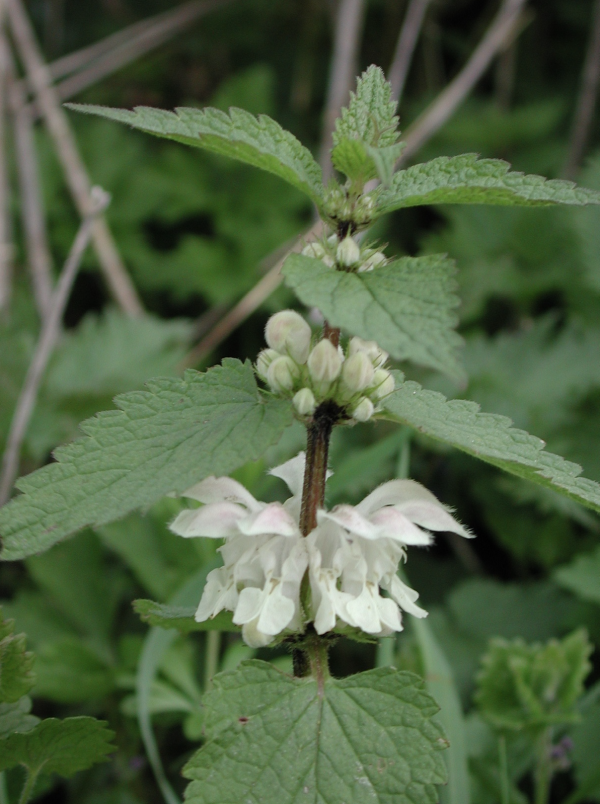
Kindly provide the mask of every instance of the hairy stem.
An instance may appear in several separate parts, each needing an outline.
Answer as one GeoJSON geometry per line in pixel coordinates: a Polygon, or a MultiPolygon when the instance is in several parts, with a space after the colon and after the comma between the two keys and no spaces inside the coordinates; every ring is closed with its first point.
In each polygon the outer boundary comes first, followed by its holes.
{"type": "Polygon", "coordinates": [[[534,804],[548,804],[550,793],[550,788],[552,777],[552,770],[550,754],[550,749],[552,737],[552,731],[548,728],[543,732],[538,741],[537,746],[537,755],[536,764],[534,772],[534,783],[535,789],[534,804]]]}
{"type": "Polygon", "coordinates": [[[27,776],[19,800],[19,804],[27,804],[30,800],[34,790],[41,768],[34,770],[27,768],[27,776]]]}
{"type": "Polygon", "coordinates": [[[319,406],[315,412],[312,423],[307,426],[307,440],[306,459],[300,519],[300,531],[306,536],[317,527],[317,510],[324,505],[324,499],[329,443],[334,421],[331,409],[338,407],[325,401],[319,406]]]}

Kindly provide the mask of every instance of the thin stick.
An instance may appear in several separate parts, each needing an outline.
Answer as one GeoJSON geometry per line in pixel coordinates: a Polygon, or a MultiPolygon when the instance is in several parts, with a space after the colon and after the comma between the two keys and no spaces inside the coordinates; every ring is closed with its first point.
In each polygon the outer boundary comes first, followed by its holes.
{"type": "Polygon", "coordinates": [[[35,301],[41,320],[45,320],[49,312],[52,292],[52,261],[47,237],[31,116],[28,112],[25,98],[20,83],[15,80],[16,74],[7,39],[0,31],[0,47],[8,66],[7,82],[9,104],[12,115],[21,200],[20,208],[23,222],[28,260],[32,281],[35,301]]]}
{"type": "MultiPolygon", "coordinates": [[[[13,249],[11,239],[11,228],[9,214],[9,193],[8,174],[6,162],[6,145],[5,90],[8,77],[7,72],[8,66],[4,49],[0,49],[0,316],[4,315],[8,309],[11,295],[13,249]]],[[[5,11],[4,0],[0,0],[0,35],[3,28],[5,11]]]]}
{"type": "Polygon", "coordinates": [[[563,171],[563,175],[570,179],[574,178],[581,163],[589,138],[598,96],[598,92],[600,80],[600,0],[595,1],[593,13],[593,19],[587,53],[581,82],[581,86],[571,134],[567,159],[563,171]]]}
{"type": "Polygon", "coordinates": [[[438,132],[441,127],[448,121],[463,102],[486,71],[495,57],[511,40],[517,33],[523,10],[527,0],[506,0],[486,32],[480,43],[465,66],[430,106],[408,129],[405,136],[406,146],[398,163],[404,163],[438,132]]]}
{"type": "MultiPolygon", "coordinates": [[[[47,67],[44,62],[30,22],[20,0],[5,0],[13,33],[26,69],[28,79],[33,89],[51,135],[75,204],[83,220],[91,210],[90,181],[79,153],[75,139],[52,83],[47,67]]],[[[99,261],[112,295],[125,312],[133,317],[144,312],[140,300],[120,258],[109,229],[104,218],[95,216],[92,234],[94,245],[99,261]]]]}
{"type": "Polygon", "coordinates": [[[110,198],[100,187],[92,188],[92,208],[86,217],[82,222],[52,297],[50,313],[44,322],[15,410],[2,463],[2,472],[0,478],[0,506],[8,500],[12,486],[17,475],[21,448],[36,402],[40,386],[49,360],[57,341],[63,316],[78,269],[93,232],[94,220],[108,205],[110,198]]]}
{"type": "Polygon", "coordinates": [[[349,93],[355,78],[357,57],[365,9],[365,0],[340,0],[336,20],[327,97],[323,121],[322,142],[320,152],[320,162],[323,172],[323,178],[326,183],[333,173],[329,152],[332,145],[332,135],[336,120],[343,105],[347,102],[349,93]]]}
{"type": "Polygon", "coordinates": [[[415,49],[422,27],[426,12],[432,0],[411,0],[401,29],[393,59],[387,77],[392,87],[392,95],[399,103],[402,97],[415,49]]]}

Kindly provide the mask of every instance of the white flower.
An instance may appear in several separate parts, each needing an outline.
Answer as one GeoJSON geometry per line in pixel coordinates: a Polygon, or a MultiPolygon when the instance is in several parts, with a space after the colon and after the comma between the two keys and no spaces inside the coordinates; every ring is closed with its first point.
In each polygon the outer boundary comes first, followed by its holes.
{"type": "Polygon", "coordinates": [[[183,494],[203,504],[200,508],[181,512],[170,527],[175,533],[187,537],[225,538],[224,545],[219,548],[225,565],[210,572],[195,618],[201,622],[225,610],[233,611],[233,622],[242,626],[245,642],[254,647],[266,646],[282,631],[303,631],[306,621],[312,619],[318,634],[346,625],[380,637],[402,629],[402,610],[420,618],[427,615],[415,602],[419,595],[400,580],[397,574],[400,561],[405,559],[407,546],[428,546],[432,540],[431,531],[450,531],[465,537],[471,537],[444,506],[420,484],[410,480],[396,480],[383,484],[356,506],[340,505],[330,511],[319,510],[317,526],[305,539],[298,528],[305,460],[304,452],[270,472],[285,481],[293,495],[283,504],[258,502],[242,485],[229,478],[207,478],[183,494]],[[310,611],[303,611],[300,600],[301,585],[307,569],[311,594],[310,611]]]}

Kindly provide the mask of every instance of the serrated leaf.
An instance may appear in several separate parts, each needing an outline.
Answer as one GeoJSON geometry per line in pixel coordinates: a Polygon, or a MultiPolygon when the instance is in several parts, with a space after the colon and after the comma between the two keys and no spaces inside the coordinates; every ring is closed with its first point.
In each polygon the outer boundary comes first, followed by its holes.
{"type": "Polygon", "coordinates": [[[582,599],[595,603],[600,605],[600,548],[597,548],[594,552],[580,555],[571,563],[556,570],[553,575],[557,583],[582,599]]]}
{"type": "Polygon", "coordinates": [[[34,660],[34,655],[26,650],[26,638],[24,634],[14,635],[14,620],[3,620],[0,608],[0,703],[15,703],[31,689],[35,682],[35,676],[32,669],[34,660]]]}
{"type": "Polygon", "coordinates": [[[344,138],[360,140],[365,144],[381,148],[395,144],[398,138],[398,119],[395,115],[397,103],[391,99],[391,85],[386,81],[382,69],[372,64],[358,79],[356,93],[350,92],[350,102],[347,108],[343,108],[337,121],[333,139],[335,146],[344,138]]]}
{"type": "Polygon", "coordinates": [[[42,721],[33,729],[25,733],[12,734],[2,744],[0,752],[0,772],[18,765],[23,765],[33,774],[41,772],[48,775],[54,773],[66,778],[99,762],[106,761],[108,755],[116,749],[112,743],[115,733],[106,728],[106,723],[90,717],[74,717],[63,720],[51,718],[42,721]]]}
{"type": "Polygon", "coordinates": [[[81,104],[66,104],[68,108],[127,124],[139,130],[236,159],[275,174],[307,194],[317,204],[322,196],[322,177],[321,170],[309,151],[292,134],[266,115],[255,116],[244,110],[233,107],[228,113],[209,107],[203,109],[179,108],[173,112],[147,107],[136,107],[133,111],[81,104]]]}
{"type": "Polygon", "coordinates": [[[326,804],[360,804],[395,801],[399,804],[435,804],[438,797],[434,786],[446,781],[445,765],[439,751],[448,745],[439,726],[430,719],[439,709],[425,690],[423,681],[411,673],[382,668],[339,680],[329,679],[319,684],[313,679],[298,679],[287,676],[262,661],[243,662],[237,670],[215,676],[213,690],[205,696],[207,735],[212,738],[188,763],[183,774],[192,781],[185,794],[188,804],[235,804],[247,800],[288,804],[299,801],[326,804]]]}
{"type": "Polygon", "coordinates": [[[580,719],[574,705],[585,689],[583,683],[591,668],[589,657],[593,649],[584,630],[578,630],[561,641],[551,640],[545,644],[527,645],[521,638],[510,642],[498,638],[491,641],[489,650],[482,659],[482,670],[478,678],[478,688],[475,697],[482,716],[494,727],[514,731],[525,729],[542,729],[549,726],[576,722],[580,719]]]}
{"type": "Polygon", "coordinates": [[[391,182],[394,173],[395,165],[406,145],[404,141],[396,144],[380,148],[376,148],[372,146],[367,146],[367,152],[372,159],[375,167],[376,174],[384,186],[388,186],[391,182]]]}
{"type": "Polygon", "coordinates": [[[479,159],[476,153],[451,157],[439,157],[427,163],[419,164],[400,171],[395,174],[389,187],[383,188],[376,197],[377,214],[384,214],[400,208],[429,204],[447,204],[544,205],[562,204],[573,205],[600,204],[600,192],[578,187],[572,182],[561,180],[548,180],[539,176],[510,171],[510,165],[503,160],[479,159]]]}
{"type": "Polygon", "coordinates": [[[462,339],[452,329],[458,319],[452,309],[457,306],[458,300],[454,294],[454,262],[442,256],[412,258],[406,257],[369,272],[351,273],[329,269],[322,261],[293,253],[286,261],[282,270],[287,284],[306,305],[317,307],[331,324],[367,340],[374,340],[393,357],[402,360],[406,359],[444,372],[454,377],[463,377],[463,372],[456,355],[456,350],[462,343],[462,339]]]}
{"type": "Polygon", "coordinates": [[[182,607],[159,603],[144,599],[138,599],[133,602],[133,608],[143,621],[152,626],[156,626],[167,629],[176,629],[184,633],[195,631],[204,631],[213,630],[239,632],[239,627],[233,624],[231,612],[222,612],[213,618],[202,622],[197,622],[194,618],[196,607],[182,607]]]}
{"type": "Polygon", "coordinates": [[[377,172],[375,164],[371,156],[367,152],[367,146],[360,140],[341,137],[331,152],[332,163],[335,169],[345,174],[351,181],[362,184],[377,176],[377,172]]]}
{"type": "Polygon", "coordinates": [[[81,425],[87,437],[55,450],[57,461],[20,480],[17,486],[25,493],[0,509],[0,534],[3,540],[2,559],[16,560],[44,550],[84,526],[106,524],[138,508],[147,507],[168,493],[180,493],[210,474],[224,475],[246,462],[260,457],[268,446],[277,441],[292,419],[289,403],[259,395],[251,364],[229,359],[204,373],[187,371],[183,380],[159,378],[148,382],[145,391],[127,393],[115,399],[118,409],[99,414],[81,425]]]}
{"type": "Polygon", "coordinates": [[[17,732],[21,733],[30,731],[40,722],[39,718],[30,714],[31,706],[31,701],[28,696],[24,696],[14,703],[0,703],[0,740],[7,738],[10,734],[17,732]]]}
{"type": "Polygon", "coordinates": [[[442,394],[424,389],[414,381],[402,382],[402,376],[397,374],[396,389],[385,401],[386,411],[379,417],[390,419],[413,428],[425,435],[450,445],[514,475],[550,488],[600,513],[600,485],[581,476],[581,467],[554,454],[544,451],[545,443],[540,439],[512,426],[511,420],[501,415],[482,413],[476,403],[464,400],[447,400],[442,394]]]}

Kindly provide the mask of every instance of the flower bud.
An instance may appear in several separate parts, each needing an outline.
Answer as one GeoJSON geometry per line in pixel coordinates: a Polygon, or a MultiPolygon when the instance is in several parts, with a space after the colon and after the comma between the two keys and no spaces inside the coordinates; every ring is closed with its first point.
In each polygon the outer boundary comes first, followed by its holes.
{"type": "Polygon", "coordinates": [[[353,337],[349,343],[349,356],[361,352],[365,353],[369,357],[375,368],[379,368],[388,360],[388,354],[380,348],[375,341],[365,341],[358,337],[353,337]]]}
{"type": "Polygon", "coordinates": [[[336,252],[336,257],[338,264],[344,267],[352,267],[360,260],[360,249],[358,245],[351,236],[347,236],[338,244],[336,252]]]}
{"type": "Polygon", "coordinates": [[[379,400],[393,392],[395,389],[395,382],[393,376],[387,371],[383,369],[377,369],[374,373],[374,377],[372,385],[373,389],[370,394],[372,399],[379,400]]]}
{"type": "Polygon", "coordinates": [[[301,252],[303,256],[311,257],[317,259],[321,259],[325,256],[326,252],[321,243],[317,242],[311,242],[304,247],[301,252]]]}
{"type": "Polygon", "coordinates": [[[310,349],[311,331],[309,326],[299,314],[291,310],[284,310],[273,315],[267,323],[265,331],[265,338],[269,346],[282,354],[287,354],[298,363],[305,364],[310,349]]]}
{"type": "Polygon", "coordinates": [[[371,418],[374,412],[374,406],[370,399],[363,397],[353,410],[352,413],[352,417],[359,422],[366,422],[371,418]]]}
{"type": "Polygon", "coordinates": [[[295,382],[299,377],[300,373],[298,367],[290,357],[284,356],[279,356],[269,365],[267,373],[267,383],[271,386],[272,390],[279,393],[292,390],[295,382]]]}
{"type": "Polygon", "coordinates": [[[361,272],[372,271],[373,269],[378,267],[386,262],[385,255],[381,252],[375,252],[365,260],[365,262],[359,267],[358,271],[361,272]]]}
{"type": "Polygon", "coordinates": [[[349,357],[345,362],[342,369],[342,378],[344,383],[351,392],[360,392],[372,384],[374,377],[374,370],[370,358],[363,352],[358,352],[349,357]]]}
{"type": "Polygon", "coordinates": [[[266,379],[267,375],[268,369],[273,360],[280,356],[278,352],[273,349],[264,349],[258,354],[256,362],[256,371],[262,379],[266,379]]]}
{"type": "Polygon", "coordinates": [[[313,392],[308,388],[303,388],[297,392],[293,398],[292,402],[298,414],[302,416],[311,416],[314,412],[316,408],[316,401],[313,392]]]}
{"type": "Polygon", "coordinates": [[[323,339],[312,350],[308,358],[308,367],[311,378],[318,383],[327,383],[332,382],[339,377],[342,367],[342,358],[336,347],[327,339],[323,339]]]}

